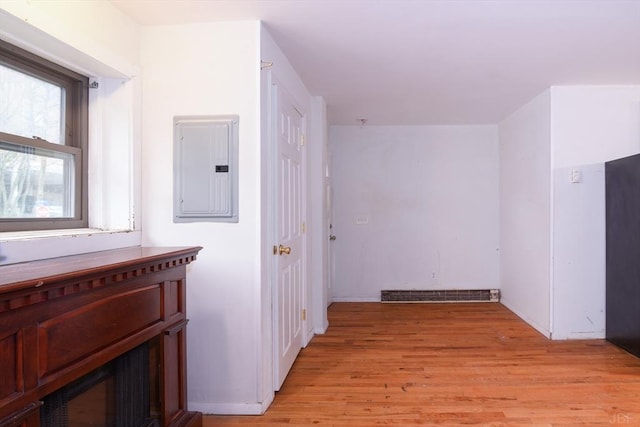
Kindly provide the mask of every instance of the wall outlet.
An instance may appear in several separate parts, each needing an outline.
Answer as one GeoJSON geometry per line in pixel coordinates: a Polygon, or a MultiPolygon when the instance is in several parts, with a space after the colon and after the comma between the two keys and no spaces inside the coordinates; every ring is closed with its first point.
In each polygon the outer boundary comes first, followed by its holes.
{"type": "Polygon", "coordinates": [[[357,225],[364,225],[369,223],[369,217],[366,215],[361,215],[357,216],[355,221],[357,225]]]}

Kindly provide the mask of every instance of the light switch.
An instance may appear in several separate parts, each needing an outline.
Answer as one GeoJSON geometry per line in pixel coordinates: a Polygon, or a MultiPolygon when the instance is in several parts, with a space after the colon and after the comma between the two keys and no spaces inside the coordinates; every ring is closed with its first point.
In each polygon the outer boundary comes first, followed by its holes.
{"type": "Polygon", "coordinates": [[[571,182],[574,183],[580,183],[582,180],[582,175],[581,170],[577,169],[575,169],[571,171],[571,182]]]}

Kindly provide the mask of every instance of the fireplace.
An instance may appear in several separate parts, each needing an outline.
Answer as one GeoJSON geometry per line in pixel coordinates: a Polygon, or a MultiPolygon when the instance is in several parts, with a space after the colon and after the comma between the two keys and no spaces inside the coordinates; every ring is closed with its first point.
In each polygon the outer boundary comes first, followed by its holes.
{"type": "Polygon", "coordinates": [[[183,427],[202,426],[201,415],[186,408],[186,265],[194,260],[199,248],[143,248],[137,247],[0,267],[0,427],[73,427],[98,426],[129,427],[183,427]]]}
{"type": "Polygon", "coordinates": [[[97,426],[110,427],[130,426],[135,427],[156,427],[160,425],[159,374],[157,367],[158,339],[154,339],[133,349],[45,397],[40,412],[40,427],[93,427],[97,426]]]}

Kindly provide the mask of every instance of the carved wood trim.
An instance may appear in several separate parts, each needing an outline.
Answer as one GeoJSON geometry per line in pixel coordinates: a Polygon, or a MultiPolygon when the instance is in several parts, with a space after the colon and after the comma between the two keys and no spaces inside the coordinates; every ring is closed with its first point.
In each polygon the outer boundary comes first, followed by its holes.
{"type": "Polygon", "coordinates": [[[4,266],[0,266],[0,313],[21,308],[67,296],[100,288],[145,275],[188,264],[196,259],[196,254],[182,254],[169,259],[155,260],[150,254],[148,260],[132,264],[136,254],[140,254],[140,249],[152,249],[150,248],[127,248],[120,250],[121,258],[112,258],[112,268],[118,268],[117,272],[106,274],[92,273],[96,270],[106,270],[106,266],[98,266],[91,268],[90,261],[82,267],[93,277],[83,277],[69,282],[70,274],[78,276],[84,273],[81,269],[70,272],[63,268],[62,272],[34,278],[32,272],[46,269],[48,265],[52,267],[60,267],[60,261],[73,264],[83,255],[4,266]]]}

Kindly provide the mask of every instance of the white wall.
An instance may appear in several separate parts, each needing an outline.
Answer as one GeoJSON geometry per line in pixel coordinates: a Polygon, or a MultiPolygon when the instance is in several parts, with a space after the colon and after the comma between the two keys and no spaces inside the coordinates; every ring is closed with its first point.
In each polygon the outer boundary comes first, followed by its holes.
{"type": "Polygon", "coordinates": [[[551,208],[550,94],[547,90],[509,116],[499,125],[500,201],[500,286],[503,304],[509,308],[545,335],[549,336],[551,331],[550,312],[551,208]]]}
{"type": "Polygon", "coordinates": [[[636,154],[640,149],[640,86],[555,86],[551,88],[552,106],[552,137],[554,168],[572,167],[576,165],[600,163],[636,154]]]}
{"type": "Polygon", "coordinates": [[[89,98],[89,227],[104,230],[139,230],[141,226],[140,213],[140,195],[141,129],[141,78],[137,76],[129,79],[111,78],[93,78],[99,85],[98,89],[90,89],[89,98]]]}
{"type": "Polygon", "coordinates": [[[131,19],[107,2],[63,0],[52,1],[46,0],[2,0],[0,8],[11,15],[0,15],[0,34],[10,42],[18,42],[18,45],[53,61],[90,76],[129,77],[136,75],[140,56],[139,28],[131,19]]]}
{"type": "Polygon", "coordinates": [[[554,339],[577,338],[603,338],[605,334],[606,255],[605,244],[606,231],[605,216],[604,162],[640,152],[640,86],[567,86],[551,88],[551,143],[553,162],[553,254],[553,319],[552,334],[554,339]],[[582,177],[579,183],[571,183],[571,171],[579,171],[582,177]]]}
{"type": "Polygon", "coordinates": [[[0,6],[0,38],[83,74],[100,83],[100,88],[90,90],[89,123],[89,166],[92,172],[89,179],[89,206],[91,230],[69,230],[56,232],[20,233],[0,233],[0,264],[13,263],[122,247],[139,245],[141,240],[139,215],[140,185],[140,81],[138,76],[139,52],[139,33],[135,23],[106,2],[91,2],[4,0],[0,6]],[[94,25],[98,16],[102,25],[94,25]]]}
{"type": "Polygon", "coordinates": [[[175,26],[145,27],[142,32],[143,100],[143,244],[153,246],[200,245],[204,247],[188,272],[187,301],[190,319],[188,339],[188,396],[191,409],[212,412],[210,403],[253,407],[259,400],[258,390],[261,308],[261,242],[260,238],[261,198],[261,168],[259,90],[259,21],[209,23],[175,26]],[[207,115],[212,114],[239,114],[239,223],[172,223],[173,117],[177,115],[207,115]]]}
{"type": "Polygon", "coordinates": [[[501,283],[503,303],[544,334],[555,339],[588,338],[603,338],[605,334],[605,263],[606,251],[604,162],[640,152],[640,86],[566,86],[550,88],[500,123],[501,283]],[[571,182],[574,171],[580,174],[579,182],[571,182]]]}
{"type": "Polygon", "coordinates": [[[334,210],[334,232],[337,236],[333,249],[335,256],[335,276],[332,300],[379,300],[382,289],[485,289],[498,287],[498,197],[497,128],[493,126],[362,126],[333,126],[330,130],[330,138],[334,210]]]}
{"type": "Polygon", "coordinates": [[[605,286],[606,276],[605,272],[606,250],[604,163],[589,165],[581,165],[571,168],[555,168],[553,174],[553,214],[554,232],[552,237],[553,249],[552,312],[552,339],[583,338],[605,338],[605,286]],[[581,178],[580,183],[573,183],[571,179],[573,170],[580,170],[581,178]]]}
{"type": "Polygon", "coordinates": [[[190,408],[208,413],[257,414],[264,412],[273,399],[271,290],[272,237],[273,220],[270,210],[272,192],[269,168],[272,152],[270,145],[270,91],[273,78],[287,88],[306,115],[310,114],[310,95],[274,41],[258,21],[208,23],[173,26],[147,27],[142,30],[142,57],[144,90],[143,105],[143,205],[144,219],[143,244],[167,246],[200,245],[204,247],[195,263],[189,266],[188,304],[190,321],[188,339],[188,395],[190,408]],[[239,114],[239,223],[172,223],[172,163],[173,137],[172,120],[174,115],[205,115],[210,114],[239,114]],[[260,59],[274,62],[273,68],[260,71],[260,59]]]}

